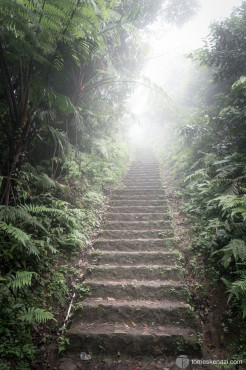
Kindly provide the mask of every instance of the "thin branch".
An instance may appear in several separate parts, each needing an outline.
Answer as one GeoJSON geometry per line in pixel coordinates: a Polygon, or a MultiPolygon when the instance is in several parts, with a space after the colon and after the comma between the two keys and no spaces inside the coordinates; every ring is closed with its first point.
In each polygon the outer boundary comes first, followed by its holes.
{"type": "Polygon", "coordinates": [[[65,35],[70,24],[75,14],[77,9],[80,2],[80,0],[77,0],[77,2],[76,6],[72,12],[69,20],[63,32],[61,33],[64,35],[65,35]]]}
{"type": "Polygon", "coordinates": [[[12,122],[13,122],[14,126],[16,126],[18,122],[18,111],[16,101],[12,84],[9,72],[5,58],[4,52],[2,47],[1,40],[0,42],[0,63],[2,74],[3,82],[5,87],[7,98],[10,114],[12,122]]]}
{"type": "Polygon", "coordinates": [[[26,91],[25,92],[24,103],[21,120],[21,127],[24,125],[27,113],[28,105],[29,92],[30,88],[31,77],[33,62],[33,55],[30,59],[28,71],[26,79],[25,84],[26,91]]]}

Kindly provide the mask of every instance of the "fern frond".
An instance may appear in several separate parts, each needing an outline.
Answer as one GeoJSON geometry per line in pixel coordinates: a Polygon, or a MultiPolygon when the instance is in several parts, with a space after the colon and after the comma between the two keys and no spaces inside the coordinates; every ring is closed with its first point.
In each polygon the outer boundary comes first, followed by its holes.
{"type": "Polygon", "coordinates": [[[232,210],[231,214],[232,218],[234,215],[240,215],[242,217],[245,222],[246,219],[246,203],[242,204],[241,206],[237,207],[236,207],[232,210]]]}
{"type": "Polygon", "coordinates": [[[64,212],[58,209],[50,208],[44,206],[40,206],[32,204],[27,204],[20,206],[25,210],[26,210],[35,214],[48,213],[64,214],[64,212]]]}
{"type": "Polygon", "coordinates": [[[47,245],[47,246],[50,251],[54,254],[55,254],[59,251],[57,249],[50,244],[47,245]]]}
{"type": "Polygon", "coordinates": [[[246,275],[244,274],[245,275],[241,278],[233,282],[230,282],[224,278],[222,278],[222,280],[225,284],[227,287],[227,291],[229,294],[228,301],[229,303],[234,296],[238,301],[246,299],[246,275]]]}
{"type": "Polygon", "coordinates": [[[26,210],[22,208],[22,206],[13,207],[9,206],[8,207],[1,205],[0,208],[0,221],[4,221],[6,223],[10,223],[19,224],[20,222],[26,224],[34,226],[44,230],[44,229],[43,225],[26,210]]]}
{"type": "Polygon", "coordinates": [[[57,185],[55,183],[47,174],[43,173],[41,174],[35,177],[35,178],[37,181],[36,185],[44,189],[48,189],[53,188],[57,185]]]}
{"type": "Polygon", "coordinates": [[[187,176],[184,180],[184,182],[186,182],[194,179],[201,178],[207,178],[209,177],[206,172],[207,170],[204,168],[200,168],[202,169],[197,170],[191,174],[187,176]]]}
{"type": "Polygon", "coordinates": [[[0,233],[4,233],[8,235],[9,237],[13,238],[19,242],[20,242],[25,246],[27,246],[27,242],[29,242],[31,238],[29,237],[31,236],[18,228],[6,223],[1,221],[0,224],[0,233]]]}
{"type": "Polygon", "coordinates": [[[234,239],[230,241],[231,242],[219,251],[223,251],[225,253],[225,257],[227,260],[229,256],[229,259],[232,255],[234,257],[236,262],[239,260],[244,261],[246,261],[246,245],[244,241],[240,239],[234,239]]]}
{"type": "Polygon", "coordinates": [[[50,125],[46,125],[46,129],[51,135],[53,139],[59,146],[62,151],[63,151],[64,146],[65,142],[67,145],[69,142],[69,140],[66,134],[57,130],[51,126],[50,125]]]}
{"type": "Polygon", "coordinates": [[[101,139],[95,139],[94,141],[93,139],[92,145],[94,150],[103,157],[107,159],[108,157],[108,153],[107,142],[105,140],[101,139]]]}
{"type": "Polygon", "coordinates": [[[225,166],[216,170],[218,173],[215,178],[222,178],[220,179],[228,178],[228,176],[233,177],[231,178],[235,177],[237,169],[238,168],[232,165],[228,165],[226,166],[225,166]]]}
{"type": "MultiPolygon", "coordinates": [[[[43,206],[38,206],[33,204],[27,205],[20,206],[29,212],[38,215],[44,213],[52,214],[53,216],[58,218],[61,221],[66,222],[66,226],[69,227],[69,223],[71,228],[77,226],[76,220],[72,213],[70,215],[70,210],[64,208],[64,210],[59,209],[55,208],[50,208],[43,206]]],[[[61,203],[65,203],[67,202],[63,202],[61,203]]]]}
{"type": "Polygon", "coordinates": [[[65,95],[58,93],[54,91],[50,91],[49,94],[46,99],[48,104],[52,105],[54,107],[60,111],[60,112],[65,113],[63,112],[69,113],[73,113],[77,110],[76,109],[69,98],[65,95]]]}
{"type": "Polygon", "coordinates": [[[243,298],[241,304],[241,308],[243,315],[243,320],[246,316],[246,298],[244,300],[243,298]]]}
{"type": "Polygon", "coordinates": [[[8,284],[6,285],[10,288],[15,289],[13,290],[24,288],[22,287],[30,286],[31,284],[32,277],[36,274],[35,272],[23,271],[17,271],[15,276],[13,275],[9,275],[7,278],[8,284]]]}
{"type": "Polygon", "coordinates": [[[45,311],[44,309],[32,307],[30,307],[26,310],[22,310],[24,311],[17,317],[22,321],[31,324],[38,323],[38,324],[46,322],[49,320],[53,320],[56,321],[56,320],[53,315],[49,312],[45,311]]]}

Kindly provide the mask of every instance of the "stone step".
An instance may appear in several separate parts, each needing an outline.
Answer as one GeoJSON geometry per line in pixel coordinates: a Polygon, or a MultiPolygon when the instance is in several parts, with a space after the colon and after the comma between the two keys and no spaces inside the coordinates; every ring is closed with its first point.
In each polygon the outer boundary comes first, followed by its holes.
{"type": "Polygon", "coordinates": [[[175,238],[166,238],[164,239],[144,239],[140,240],[126,239],[120,239],[96,240],[93,246],[96,249],[102,250],[123,251],[163,251],[172,250],[177,248],[177,242],[175,238]]]}
{"type": "Polygon", "coordinates": [[[109,230],[143,230],[162,229],[163,231],[166,229],[171,229],[172,225],[171,221],[158,220],[156,221],[144,221],[140,220],[132,221],[109,221],[105,223],[104,228],[104,229],[109,230]]]}
{"type": "Polygon", "coordinates": [[[108,208],[108,212],[111,213],[154,213],[164,213],[168,211],[168,210],[167,206],[111,206],[108,208]]]}
{"type": "Polygon", "coordinates": [[[161,189],[162,187],[162,186],[161,182],[148,182],[144,181],[142,182],[132,181],[128,181],[130,182],[125,182],[120,185],[126,189],[133,189],[131,188],[142,189],[161,189]]]}
{"type": "MultiPolygon", "coordinates": [[[[142,172],[136,171],[138,170],[132,171],[134,170],[129,170],[126,175],[123,179],[124,180],[129,178],[133,179],[137,177],[141,178],[144,177],[144,178],[149,174],[146,175],[145,171],[143,168],[142,172]]],[[[160,171],[158,169],[154,169],[154,171],[151,171],[155,174],[150,178],[154,177],[156,179],[160,180],[160,171]]],[[[146,171],[148,172],[150,171],[146,171]]]]}
{"type": "Polygon", "coordinates": [[[108,251],[106,252],[100,251],[90,253],[89,260],[91,264],[102,264],[125,265],[158,265],[179,265],[182,257],[180,253],[176,251],[156,252],[132,252],[126,251],[128,252],[108,251]]]}
{"type": "Polygon", "coordinates": [[[167,202],[164,200],[146,200],[148,199],[142,200],[129,200],[123,199],[125,200],[110,200],[109,205],[112,206],[166,206],[167,208],[167,202]]]}
{"type": "Polygon", "coordinates": [[[156,167],[155,168],[151,167],[147,168],[143,167],[141,168],[130,168],[128,172],[128,176],[145,175],[152,175],[161,177],[160,176],[160,169],[156,167]]]}
{"type": "Polygon", "coordinates": [[[67,337],[70,341],[69,354],[79,358],[79,354],[83,351],[94,355],[121,356],[140,358],[155,356],[160,359],[170,356],[174,359],[179,355],[185,354],[191,358],[201,357],[200,341],[196,333],[199,329],[199,324],[196,316],[188,303],[189,299],[189,294],[184,282],[184,270],[182,266],[182,255],[178,252],[179,247],[177,241],[174,237],[169,209],[165,196],[165,191],[160,178],[160,168],[153,155],[149,155],[150,151],[139,150],[120,188],[114,191],[109,202],[104,228],[99,234],[99,238],[93,243],[93,251],[89,256],[89,265],[85,267],[84,282],[79,287],[85,296],[85,300],[78,304],[74,312],[73,321],[67,331],[67,337]]]}
{"type": "Polygon", "coordinates": [[[147,161],[143,160],[143,158],[138,159],[140,160],[135,160],[132,162],[131,163],[130,168],[134,168],[135,167],[139,168],[143,167],[144,168],[155,167],[159,167],[159,163],[154,159],[151,161],[147,161]]]}
{"type": "Polygon", "coordinates": [[[128,185],[124,187],[125,189],[130,190],[137,190],[139,191],[144,190],[148,190],[152,191],[161,190],[161,185],[155,184],[157,185],[150,185],[146,184],[145,186],[145,184],[137,185],[131,184],[133,185],[128,185]]]}
{"type": "Polygon", "coordinates": [[[119,189],[114,190],[113,195],[116,196],[120,195],[120,196],[124,195],[125,196],[131,196],[138,195],[136,196],[143,195],[153,197],[159,196],[163,196],[163,194],[164,194],[162,189],[158,189],[154,191],[152,190],[147,189],[143,190],[144,189],[140,190],[135,189],[131,190],[123,188],[119,188],[119,189]]]}
{"type": "Polygon", "coordinates": [[[89,288],[89,293],[91,297],[100,298],[98,297],[105,298],[111,297],[115,299],[132,300],[149,300],[158,301],[164,300],[168,298],[171,301],[181,301],[188,302],[189,296],[187,289],[183,283],[179,282],[164,280],[166,281],[146,281],[132,280],[110,281],[101,281],[85,280],[84,286],[89,288]]]}
{"type": "Polygon", "coordinates": [[[154,160],[148,161],[150,160],[146,161],[144,160],[142,155],[140,156],[142,157],[131,162],[131,168],[135,166],[139,167],[142,166],[146,167],[151,166],[159,167],[159,165],[155,158],[152,159],[154,160]]]}
{"type": "Polygon", "coordinates": [[[126,186],[127,185],[133,185],[131,184],[139,185],[141,186],[142,184],[149,185],[161,185],[161,183],[160,178],[158,181],[157,179],[153,180],[150,178],[143,179],[139,179],[139,180],[135,178],[136,179],[129,179],[131,180],[125,179],[123,180],[122,184],[126,186]]]}
{"type": "Polygon", "coordinates": [[[160,180],[160,176],[151,176],[151,177],[147,175],[143,175],[133,176],[134,175],[128,176],[128,175],[124,178],[123,182],[131,181],[135,181],[142,182],[140,181],[144,182],[142,181],[150,182],[148,181],[155,182],[153,181],[159,182],[160,180]]]}
{"type": "Polygon", "coordinates": [[[195,330],[185,327],[144,325],[143,323],[139,325],[125,325],[108,322],[97,324],[81,322],[73,326],[66,332],[70,342],[69,351],[75,353],[80,353],[82,348],[87,353],[95,353],[103,355],[107,354],[113,356],[121,355],[128,356],[139,356],[143,357],[150,356],[159,356],[163,359],[163,356],[177,356],[185,353],[193,357],[201,357],[201,352],[200,347],[195,330]]]}
{"type": "Polygon", "coordinates": [[[137,162],[132,162],[130,168],[130,169],[134,168],[133,169],[137,168],[136,169],[154,168],[159,168],[159,164],[156,161],[152,162],[136,161],[137,162]]]}
{"type": "Polygon", "coordinates": [[[129,167],[129,171],[133,171],[136,170],[138,171],[143,170],[141,171],[148,170],[155,170],[159,171],[160,170],[160,166],[156,163],[155,164],[153,163],[135,163],[137,164],[133,164],[129,167]]]}
{"type": "Polygon", "coordinates": [[[104,239],[151,239],[149,238],[156,239],[162,239],[168,237],[173,237],[175,232],[171,229],[161,230],[154,230],[156,229],[150,230],[108,230],[106,229],[99,232],[99,238],[104,239]]]}
{"type": "Polygon", "coordinates": [[[183,270],[181,266],[163,265],[152,265],[151,267],[138,265],[139,266],[135,266],[101,265],[99,266],[91,265],[86,268],[85,277],[91,280],[108,280],[108,279],[116,281],[120,279],[134,279],[136,278],[140,280],[174,280],[181,281],[183,278],[183,270]]]}
{"type": "Polygon", "coordinates": [[[110,221],[156,221],[168,220],[172,219],[170,213],[164,212],[166,213],[107,213],[106,218],[110,221]]]}
{"type": "Polygon", "coordinates": [[[164,194],[156,195],[150,196],[152,195],[138,194],[134,194],[130,195],[126,194],[116,195],[113,194],[110,199],[112,201],[119,200],[117,201],[123,200],[132,201],[130,200],[138,201],[136,200],[149,201],[166,201],[166,198],[164,194]]]}
{"type": "Polygon", "coordinates": [[[115,300],[111,297],[107,297],[111,299],[93,298],[87,298],[77,305],[73,320],[74,325],[80,321],[97,323],[99,324],[105,322],[114,322],[118,324],[127,324],[130,320],[136,324],[155,325],[188,326],[194,328],[198,328],[196,317],[189,304],[182,302],[165,300],[161,301],[131,300],[133,301],[115,300]]]}
{"type": "MultiPolygon", "coordinates": [[[[132,179],[134,180],[139,177],[142,178],[147,179],[145,180],[152,179],[152,178],[155,179],[158,177],[158,181],[160,181],[160,176],[158,172],[150,172],[146,171],[148,172],[129,172],[129,174],[128,174],[130,178],[134,178],[132,179]]],[[[121,180],[123,181],[126,179],[121,180]]]]}

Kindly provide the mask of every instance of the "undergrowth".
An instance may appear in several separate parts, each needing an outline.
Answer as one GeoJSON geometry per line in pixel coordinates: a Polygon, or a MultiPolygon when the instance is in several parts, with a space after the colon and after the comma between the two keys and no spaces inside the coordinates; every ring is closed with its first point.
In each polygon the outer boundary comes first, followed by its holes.
{"type": "Polygon", "coordinates": [[[0,282],[0,369],[14,368],[19,369],[28,369],[30,362],[34,361],[38,348],[51,340],[52,334],[57,332],[65,317],[68,303],[71,299],[72,289],[69,283],[76,272],[70,265],[77,259],[82,250],[87,250],[93,229],[97,227],[105,196],[118,184],[126,168],[128,157],[126,146],[108,140],[107,154],[97,153],[92,154],[82,153],[76,155],[72,152],[61,161],[56,178],[51,179],[48,175],[49,169],[46,163],[34,168],[30,163],[26,163],[18,177],[21,186],[17,188],[16,196],[19,201],[19,206],[0,206],[1,275],[0,282]],[[24,179],[28,180],[27,187],[23,186],[24,179]]]}

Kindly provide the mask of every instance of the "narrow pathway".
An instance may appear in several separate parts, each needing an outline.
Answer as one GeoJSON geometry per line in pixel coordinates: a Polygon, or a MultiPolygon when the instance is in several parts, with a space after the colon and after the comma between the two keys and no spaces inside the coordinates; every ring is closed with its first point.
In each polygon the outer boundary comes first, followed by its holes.
{"type": "Polygon", "coordinates": [[[201,355],[197,337],[198,322],[188,302],[188,293],[184,281],[182,262],[182,257],[179,252],[177,243],[174,238],[171,218],[161,185],[158,164],[151,152],[139,150],[124,180],[124,186],[120,189],[115,191],[111,199],[105,226],[94,246],[97,251],[91,255],[91,260],[86,273],[86,283],[90,288],[91,295],[81,302],[81,308],[76,310],[72,324],[67,334],[70,340],[70,352],[79,353],[83,351],[95,355],[136,357],[143,358],[150,357],[165,358],[170,357],[174,359],[181,354],[192,357],[201,355]]]}

